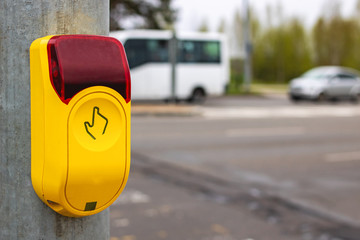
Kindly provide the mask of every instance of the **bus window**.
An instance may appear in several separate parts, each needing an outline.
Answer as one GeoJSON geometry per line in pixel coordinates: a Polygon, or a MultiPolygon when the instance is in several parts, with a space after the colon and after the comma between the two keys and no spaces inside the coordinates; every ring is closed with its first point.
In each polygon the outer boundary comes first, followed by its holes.
{"type": "Polygon", "coordinates": [[[168,41],[166,40],[154,40],[152,39],[147,41],[147,49],[149,53],[149,62],[154,62],[161,63],[168,62],[168,41]]]}
{"type": "Polygon", "coordinates": [[[146,44],[147,40],[143,39],[128,39],[124,45],[124,46],[128,60],[129,65],[130,69],[141,65],[146,63],[148,60],[148,56],[146,49],[146,44]]]}
{"type": "Polygon", "coordinates": [[[127,56],[129,64],[130,69],[140,66],[144,64],[153,62],[157,63],[161,63],[168,62],[168,40],[148,39],[130,39],[125,42],[124,46],[127,56]]]}
{"type": "Polygon", "coordinates": [[[205,61],[206,59],[206,62],[217,63],[221,62],[220,61],[220,51],[219,42],[204,42],[203,45],[203,55],[205,61]]]}
{"type": "Polygon", "coordinates": [[[184,41],[180,41],[178,46],[179,48],[178,61],[181,63],[220,63],[220,43],[217,41],[198,41],[182,40],[184,41]]]}

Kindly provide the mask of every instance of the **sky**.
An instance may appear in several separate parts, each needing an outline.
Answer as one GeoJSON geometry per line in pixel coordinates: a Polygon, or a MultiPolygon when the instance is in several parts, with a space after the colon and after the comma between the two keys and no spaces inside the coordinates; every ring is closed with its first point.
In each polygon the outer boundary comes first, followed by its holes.
{"type": "MultiPolygon", "coordinates": [[[[221,19],[225,19],[228,25],[230,24],[238,8],[241,12],[243,0],[174,0],[174,6],[179,9],[178,22],[175,29],[182,31],[194,31],[198,29],[200,25],[205,19],[211,31],[216,31],[221,19]]],[[[280,3],[282,6],[284,16],[296,16],[303,20],[306,26],[310,27],[322,13],[331,0],[248,0],[250,5],[256,10],[257,14],[260,18],[266,14],[266,6],[270,5],[275,7],[280,3]]],[[[343,0],[338,2],[340,2],[342,6],[341,12],[345,16],[349,15],[352,13],[357,0],[343,0]]]]}

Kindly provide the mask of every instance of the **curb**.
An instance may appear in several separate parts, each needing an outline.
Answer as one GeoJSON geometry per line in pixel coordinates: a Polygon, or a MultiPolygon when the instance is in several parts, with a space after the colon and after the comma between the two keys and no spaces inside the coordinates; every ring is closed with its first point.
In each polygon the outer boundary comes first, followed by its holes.
{"type": "Polygon", "coordinates": [[[180,105],[168,104],[170,105],[133,105],[132,108],[131,112],[132,116],[185,116],[183,117],[191,116],[195,116],[200,114],[199,108],[198,106],[194,106],[180,105]]]}

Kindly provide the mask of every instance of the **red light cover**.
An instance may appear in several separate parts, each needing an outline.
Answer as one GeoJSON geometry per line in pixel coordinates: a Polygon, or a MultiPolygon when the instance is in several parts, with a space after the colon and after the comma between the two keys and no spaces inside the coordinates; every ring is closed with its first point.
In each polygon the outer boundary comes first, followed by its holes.
{"type": "Polygon", "coordinates": [[[129,68],[125,52],[121,43],[116,39],[109,37],[89,35],[61,35],[52,37],[49,41],[47,47],[50,75],[50,79],[55,90],[62,101],[67,104],[75,94],[86,88],[93,86],[104,86],[109,87],[119,92],[126,102],[131,101],[131,84],[129,68]]]}

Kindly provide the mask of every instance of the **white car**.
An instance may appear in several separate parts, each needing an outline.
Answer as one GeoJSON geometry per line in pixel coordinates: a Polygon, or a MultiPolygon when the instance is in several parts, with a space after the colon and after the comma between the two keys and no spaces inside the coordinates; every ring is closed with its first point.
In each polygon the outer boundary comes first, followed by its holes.
{"type": "Polygon", "coordinates": [[[308,71],[298,78],[291,80],[288,91],[290,100],[295,101],[304,99],[321,101],[324,100],[334,100],[346,98],[358,102],[360,95],[360,82],[359,73],[353,69],[335,66],[324,66],[315,68],[308,71]]]}

